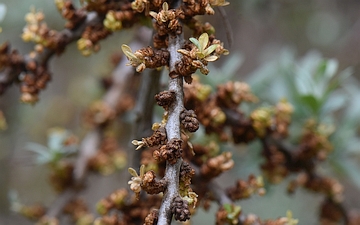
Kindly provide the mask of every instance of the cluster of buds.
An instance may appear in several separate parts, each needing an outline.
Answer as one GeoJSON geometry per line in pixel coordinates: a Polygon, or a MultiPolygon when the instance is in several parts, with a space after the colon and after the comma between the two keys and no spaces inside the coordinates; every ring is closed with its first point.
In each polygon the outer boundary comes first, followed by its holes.
{"type": "Polygon", "coordinates": [[[190,192],[191,192],[191,190],[190,186],[192,177],[195,175],[195,171],[194,170],[187,162],[183,162],[180,169],[180,177],[179,181],[180,185],[179,184],[180,193],[183,197],[184,196],[190,192]]]}
{"type": "Polygon", "coordinates": [[[209,159],[219,154],[220,149],[218,144],[214,141],[210,141],[207,145],[194,144],[193,146],[187,146],[187,148],[193,147],[190,149],[185,149],[185,158],[189,160],[194,164],[197,166],[201,166],[202,165],[209,159]]]}
{"type": "Polygon", "coordinates": [[[266,157],[266,161],[261,165],[261,168],[265,177],[272,183],[276,184],[281,182],[289,173],[289,169],[287,167],[287,160],[284,154],[278,150],[276,146],[267,146],[267,150],[266,148],[267,153],[265,153],[266,157]]]}
{"type": "Polygon", "coordinates": [[[140,166],[140,174],[138,175],[136,171],[132,168],[127,169],[132,176],[131,180],[127,183],[130,185],[130,188],[136,195],[138,199],[141,191],[142,190],[146,191],[149,194],[157,194],[165,191],[167,185],[165,181],[156,179],[156,176],[154,171],[147,171],[145,174],[145,165],[140,166]]]}
{"type": "Polygon", "coordinates": [[[141,188],[149,194],[158,194],[165,191],[167,185],[164,179],[160,180],[156,179],[156,176],[154,171],[149,171],[144,174],[141,185],[141,188]]]}
{"type": "Polygon", "coordinates": [[[184,87],[184,92],[186,101],[185,103],[186,107],[188,107],[192,109],[196,107],[197,105],[201,105],[203,103],[208,99],[210,95],[212,90],[210,85],[202,84],[199,79],[200,79],[198,76],[194,75],[191,84],[185,84],[184,87]]]}
{"type": "Polygon", "coordinates": [[[127,198],[129,194],[127,190],[125,189],[118,189],[112,193],[107,197],[101,200],[97,203],[97,211],[100,215],[104,215],[108,213],[111,209],[124,207],[126,203],[126,198],[127,198]]]}
{"type": "Polygon", "coordinates": [[[47,25],[44,21],[44,14],[41,12],[37,12],[33,8],[32,11],[28,13],[25,17],[25,22],[26,20],[27,24],[23,29],[22,37],[23,41],[27,42],[31,41],[41,45],[48,48],[55,49],[57,48],[58,33],[54,30],[50,30],[47,25]]]}
{"type": "Polygon", "coordinates": [[[264,107],[252,111],[251,116],[250,116],[253,122],[253,124],[252,125],[256,132],[259,137],[264,137],[267,131],[267,129],[269,129],[273,123],[273,112],[272,108],[264,107]]]}
{"type": "Polygon", "coordinates": [[[132,26],[135,21],[135,15],[132,9],[128,7],[122,7],[122,9],[118,11],[110,10],[107,13],[103,22],[104,26],[111,31],[117,31],[122,29],[123,28],[127,28],[132,26]]]}
{"type": "Polygon", "coordinates": [[[275,128],[276,132],[277,133],[282,136],[285,137],[288,135],[288,128],[290,124],[291,120],[291,116],[293,112],[293,108],[291,104],[285,99],[284,99],[277,103],[276,107],[275,105],[275,109],[274,116],[275,116],[274,123],[276,124],[275,128]]]}
{"type": "Polygon", "coordinates": [[[131,48],[127,45],[123,44],[121,48],[124,53],[130,61],[129,65],[136,67],[136,72],[141,72],[145,70],[145,68],[156,68],[164,66],[167,66],[169,61],[170,56],[169,52],[165,50],[161,50],[153,49],[149,47],[132,52],[131,48]]]}
{"type": "Polygon", "coordinates": [[[126,154],[124,150],[120,149],[115,138],[113,137],[105,137],[100,145],[99,149],[94,156],[89,159],[88,163],[89,169],[99,172],[104,175],[107,175],[112,173],[117,170],[123,169],[125,167],[126,163],[126,154]]]}
{"type": "Polygon", "coordinates": [[[65,25],[66,28],[70,29],[74,29],[85,20],[86,16],[86,12],[82,9],[78,10],[76,9],[71,1],[61,0],[55,0],[55,3],[62,16],[67,20],[67,23],[65,25]]]}
{"type": "Polygon", "coordinates": [[[112,193],[108,196],[97,203],[97,211],[101,216],[94,221],[94,225],[116,225],[135,224],[139,221],[148,221],[144,223],[153,225],[151,221],[155,222],[157,219],[157,210],[153,211],[153,207],[157,207],[160,203],[162,199],[157,195],[153,195],[144,197],[143,201],[139,201],[132,196],[126,189],[119,189],[112,193]],[[112,213],[113,210],[117,210],[122,212],[121,218],[118,213],[112,213]]]}
{"type": "Polygon", "coordinates": [[[145,219],[144,224],[145,225],[152,225],[157,224],[158,218],[158,211],[157,209],[153,209],[147,216],[145,219]]]}
{"type": "Polygon", "coordinates": [[[77,46],[82,55],[87,56],[91,55],[91,54],[100,50],[100,46],[98,43],[100,40],[105,39],[109,34],[110,36],[111,32],[109,29],[105,28],[103,24],[94,24],[96,25],[86,27],[83,33],[82,32],[82,36],[77,42],[77,46]]]}
{"type": "Polygon", "coordinates": [[[192,0],[185,0],[181,6],[184,15],[184,19],[192,18],[196,15],[203,15],[207,14],[208,15],[212,15],[215,13],[213,8],[211,7],[214,6],[225,6],[230,4],[222,0],[221,1],[207,0],[196,1],[192,0]],[[223,4],[220,3],[223,2],[223,4]]]}
{"type": "Polygon", "coordinates": [[[304,186],[308,189],[318,193],[322,193],[326,195],[330,199],[335,202],[339,203],[342,202],[343,198],[343,186],[335,179],[327,177],[308,177],[304,186]]]}
{"type": "Polygon", "coordinates": [[[102,101],[94,101],[84,113],[84,123],[89,127],[94,127],[105,126],[108,124],[115,118],[116,114],[115,110],[110,107],[106,102],[102,101]]]}
{"type": "Polygon", "coordinates": [[[224,152],[222,154],[209,159],[201,167],[201,175],[205,178],[210,179],[216,177],[226,171],[230,170],[234,166],[234,162],[232,159],[232,153],[230,152],[224,152]]]}
{"type": "Polygon", "coordinates": [[[189,208],[188,203],[187,201],[178,196],[174,198],[172,203],[171,204],[171,212],[173,213],[175,220],[180,221],[185,221],[190,219],[190,212],[189,208]]]}
{"type": "Polygon", "coordinates": [[[327,155],[332,151],[333,147],[329,140],[329,136],[334,132],[334,128],[332,126],[328,126],[324,124],[319,124],[313,120],[309,120],[305,126],[301,139],[301,146],[299,154],[299,158],[303,160],[308,160],[314,158],[321,161],[326,159],[327,155]]]}
{"type": "Polygon", "coordinates": [[[286,137],[288,133],[288,128],[290,124],[291,120],[291,116],[293,111],[293,107],[285,100],[281,100],[274,108],[270,107],[264,107],[254,110],[251,114],[251,118],[253,123],[253,127],[257,133],[259,137],[264,137],[267,131],[271,129],[281,136],[286,137]]]}
{"type": "Polygon", "coordinates": [[[78,224],[91,224],[94,220],[94,218],[92,214],[90,213],[88,208],[85,202],[81,199],[75,199],[71,201],[64,207],[63,212],[71,216],[73,221],[78,224]]]}
{"type": "Polygon", "coordinates": [[[73,182],[73,173],[74,167],[73,163],[69,162],[65,160],[62,160],[57,163],[51,165],[50,182],[53,187],[56,191],[60,193],[68,187],[72,186],[73,182]]]}
{"type": "Polygon", "coordinates": [[[159,161],[163,161],[165,160],[171,164],[175,164],[178,159],[181,158],[183,152],[182,145],[182,140],[180,139],[174,138],[169,141],[168,141],[166,145],[161,146],[160,149],[154,151],[153,155],[156,160],[159,161]]]}
{"type": "Polygon", "coordinates": [[[133,144],[137,146],[136,150],[137,150],[143,147],[152,147],[160,145],[165,145],[167,141],[166,131],[164,127],[162,126],[158,126],[153,133],[152,136],[146,138],[142,138],[142,140],[141,141],[133,140],[132,143],[133,144]]]}
{"type": "Polygon", "coordinates": [[[199,126],[199,122],[195,113],[193,110],[184,110],[180,115],[180,117],[181,123],[186,130],[190,132],[195,132],[198,130],[199,126]]]}
{"type": "Polygon", "coordinates": [[[259,194],[261,196],[265,194],[264,183],[262,177],[256,177],[253,175],[248,176],[248,181],[240,180],[236,181],[235,186],[227,189],[227,194],[233,201],[248,198],[255,193],[259,194]]]}
{"type": "Polygon", "coordinates": [[[159,36],[176,35],[178,35],[182,33],[182,27],[178,19],[177,18],[177,13],[175,9],[169,9],[169,6],[167,2],[162,3],[162,10],[161,10],[157,13],[153,11],[152,10],[149,14],[155,19],[155,22],[154,26],[159,36]]]}
{"type": "Polygon", "coordinates": [[[24,75],[21,79],[21,85],[20,89],[22,93],[20,100],[25,103],[30,103],[32,104],[37,102],[38,100],[38,94],[40,90],[45,88],[47,84],[47,83],[51,78],[49,73],[47,69],[43,66],[39,66],[33,61],[29,61],[26,66],[29,72],[25,74],[24,75]]]}
{"type": "Polygon", "coordinates": [[[252,93],[249,85],[243,82],[233,82],[231,81],[219,86],[218,84],[216,96],[219,106],[226,108],[232,109],[236,109],[242,102],[256,102],[258,99],[252,93]]]}
{"type": "Polygon", "coordinates": [[[168,110],[170,106],[174,103],[176,96],[174,91],[163,91],[158,94],[155,95],[155,99],[158,105],[163,107],[166,110],[168,110]]]}
{"type": "Polygon", "coordinates": [[[239,217],[241,213],[241,207],[233,204],[224,204],[223,206],[219,208],[216,214],[216,225],[234,224],[238,224],[239,222],[239,217]]]}

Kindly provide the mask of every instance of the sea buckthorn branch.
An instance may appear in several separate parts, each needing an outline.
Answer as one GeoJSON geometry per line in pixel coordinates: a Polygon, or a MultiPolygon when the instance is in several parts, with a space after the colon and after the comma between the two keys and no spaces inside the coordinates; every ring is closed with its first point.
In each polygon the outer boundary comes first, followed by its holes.
{"type": "MultiPolygon", "coordinates": [[[[141,82],[139,95],[137,99],[136,104],[134,111],[135,116],[134,123],[134,129],[132,137],[132,140],[137,140],[151,135],[152,131],[151,129],[152,125],[153,117],[153,108],[155,101],[153,97],[157,92],[158,94],[160,84],[159,84],[161,72],[160,70],[148,70],[143,72],[146,73],[141,78],[141,82]]],[[[132,160],[131,160],[133,168],[140,168],[141,156],[142,150],[137,151],[133,151],[129,153],[132,155],[132,160]]]]}
{"type": "MultiPolygon", "coordinates": [[[[168,184],[159,212],[158,224],[160,225],[171,224],[172,216],[171,207],[172,201],[180,194],[178,193],[179,187],[179,178],[180,168],[182,163],[182,159],[180,156],[174,164],[167,162],[166,167],[165,178],[168,184]]],[[[184,108],[183,97],[183,76],[175,76],[169,80],[169,91],[175,91],[175,96],[174,103],[169,107],[168,116],[167,122],[165,126],[168,140],[177,139],[181,139],[181,132],[180,115],[184,108]]],[[[182,55],[176,51],[180,49],[183,43],[183,35],[177,35],[174,37],[169,35],[169,45],[168,50],[170,53],[170,59],[169,68],[170,72],[174,71],[176,63],[181,60],[182,55]]]]}
{"type": "MultiPolygon", "coordinates": [[[[280,182],[283,178],[291,173],[298,173],[298,177],[289,183],[288,192],[293,193],[297,187],[301,186],[306,189],[326,196],[324,202],[321,204],[322,212],[320,216],[326,220],[326,216],[337,222],[341,220],[348,221],[348,216],[342,204],[343,196],[343,187],[338,181],[332,178],[319,175],[316,171],[317,162],[324,160],[324,155],[329,143],[320,135],[313,130],[305,130],[303,139],[297,146],[288,144],[285,139],[277,134],[275,130],[268,130],[266,135],[260,138],[263,148],[263,155],[267,161],[262,165],[262,169],[268,179],[274,183],[280,182]],[[335,218],[331,216],[336,211],[339,216],[335,218]],[[330,207],[332,213],[326,212],[330,207]]],[[[252,124],[253,122],[242,115],[233,110],[223,109],[230,123],[236,126],[242,126],[242,124],[252,124]]]]}
{"type": "Polygon", "coordinates": [[[243,225],[294,225],[298,224],[299,219],[293,219],[291,211],[288,211],[286,217],[281,217],[277,219],[271,219],[263,221],[259,217],[254,214],[248,214],[246,215],[241,212],[241,207],[236,205],[231,198],[227,195],[225,190],[213,180],[213,181],[209,182],[207,186],[210,191],[212,192],[213,196],[220,207],[216,214],[216,225],[224,225],[228,224],[243,225]]]}
{"type": "MultiPolygon", "coordinates": [[[[78,156],[75,165],[73,173],[73,186],[67,187],[57,198],[47,211],[43,219],[43,221],[58,217],[68,202],[75,198],[81,190],[81,188],[84,184],[89,167],[88,165],[90,160],[96,155],[103,137],[103,132],[105,128],[104,122],[100,123],[95,123],[91,130],[86,134],[81,143],[78,156]]],[[[115,69],[113,70],[112,75],[113,84],[107,90],[102,100],[107,106],[115,112],[119,102],[126,95],[126,87],[129,83],[134,73],[133,68],[126,66],[127,61],[126,57],[122,57],[115,69]]],[[[133,48],[138,48],[148,41],[149,36],[149,32],[141,28],[137,33],[135,41],[130,44],[133,48]]]]}
{"type": "MultiPolygon", "coordinates": [[[[192,84],[185,87],[186,107],[193,109],[199,112],[198,116],[200,123],[204,125],[207,133],[217,133],[222,141],[229,141],[229,134],[224,132],[225,127],[230,127],[232,138],[235,143],[248,143],[256,139],[260,140],[263,146],[262,153],[266,161],[261,165],[265,177],[274,183],[280,182],[283,178],[292,173],[298,174],[298,178],[289,184],[289,193],[294,192],[295,188],[300,186],[320,194],[324,195],[326,200],[321,204],[322,211],[321,216],[323,220],[327,220],[335,222],[344,221],[348,221],[347,215],[342,204],[342,195],[343,189],[341,184],[333,178],[320,176],[316,171],[317,163],[324,161],[332,148],[328,139],[329,133],[314,121],[309,121],[305,126],[299,142],[294,145],[286,143],[288,135],[288,129],[291,119],[292,106],[285,101],[281,101],[274,107],[260,108],[256,109],[248,116],[241,112],[237,106],[243,101],[254,102],[256,99],[251,93],[248,86],[239,82],[230,82],[226,84],[218,86],[217,93],[211,95],[207,87],[199,83],[195,78],[192,84]],[[209,112],[199,109],[210,108],[209,112]],[[338,217],[330,217],[336,212],[338,217]]],[[[202,161],[194,161],[195,164],[204,166],[202,161]]],[[[242,196],[242,194],[234,192],[232,196],[242,196]]],[[[198,156],[194,156],[192,160],[199,160],[198,156]]],[[[195,147],[193,151],[198,152],[195,147]]]]}
{"type": "MultiPolygon", "coordinates": [[[[293,193],[298,185],[302,187],[325,196],[325,200],[321,205],[321,218],[329,221],[338,222],[342,219],[346,225],[348,220],[348,216],[342,202],[343,187],[339,182],[332,178],[328,177],[324,177],[316,173],[316,166],[317,162],[321,162],[328,153],[329,144],[326,138],[316,131],[316,128],[312,123],[305,129],[302,141],[297,146],[286,143],[284,137],[278,134],[276,129],[272,130],[268,129],[264,136],[259,137],[263,146],[263,155],[267,160],[262,166],[264,173],[272,182],[277,183],[281,181],[286,176],[291,173],[299,173],[298,178],[289,183],[288,189],[289,193],[293,193]],[[339,216],[334,217],[334,213],[339,216]]],[[[230,124],[246,128],[249,124],[253,124],[252,119],[244,117],[244,115],[235,110],[223,109],[230,124]]]]}
{"type": "MultiPolygon", "coordinates": [[[[154,131],[153,135],[140,141],[134,140],[132,143],[137,146],[136,150],[146,147],[161,146],[159,150],[155,150],[153,154],[155,159],[159,161],[166,160],[166,165],[165,176],[161,179],[161,183],[165,181],[164,197],[156,220],[158,224],[170,224],[174,214],[175,219],[183,221],[189,218],[188,201],[180,198],[179,189],[179,180],[180,170],[182,163],[182,146],[181,131],[182,127],[193,132],[197,130],[198,124],[195,113],[188,112],[184,109],[183,100],[183,78],[187,77],[187,82],[191,82],[191,74],[199,69],[205,73],[206,69],[205,65],[209,62],[217,60],[221,54],[226,54],[227,50],[223,48],[221,43],[213,37],[209,38],[207,33],[200,35],[199,40],[192,38],[190,40],[193,44],[187,49],[182,49],[184,41],[182,34],[182,25],[179,19],[184,19],[189,18],[197,14],[211,14],[212,10],[208,1],[202,1],[198,3],[192,2],[173,1],[171,5],[182,4],[183,7],[170,9],[168,2],[163,2],[161,9],[158,5],[153,8],[159,12],[150,11],[149,15],[154,18],[154,27],[157,33],[154,36],[154,49],[150,47],[134,51],[128,46],[123,44],[122,49],[129,60],[129,64],[135,67],[138,72],[142,72],[146,68],[155,68],[168,65],[170,78],[169,83],[169,90],[156,95],[156,99],[159,105],[164,107],[166,111],[163,122],[153,127],[154,131]],[[193,64],[190,69],[186,69],[188,61],[193,64]],[[187,62],[180,61],[186,56],[188,57],[187,62]],[[189,14],[184,14],[184,10],[190,9],[189,14]],[[168,50],[158,50],[166,46],[168,50]],[[206,10],[202,7],[198,7],[203,4],[206,8],[206,10]],[[166,137],[161,133],[166,132],[166,137]]],[[[138,175],[131,169],[133,177],[129,183],[133,191],[139,196],[140,190],[145,188],[144,183],[145,174],[143,172],[138,175]]],[[[136,10],[143,11],[145,6],[136,1],[131,7],[136,7],[136,10]]],[[[189,190],[184,193],[194,196],[196,196],[189,190]]],[[[150,2],[150,10],[155,2],[150,2]]]]}
{"type": "MultiPolygon", "coordinates": [[[[38,90],[44,88],[46,83],[50,78],[50,76],[47,67],[48,60],[55,54],[61,54],[67,45],[80,38],[85,29],[90,26],[100,23],[102,23],[96,12],[88,12],[81,21],[79,21],[73,29],[67,28],[59,32],[46,30],[47,33],[53,33],[47,38],[53,41],[49,42],[45,39],[36,46],[35,51],[23,56],[19,54],[16,50],[11,50],[9,44],[6,43],[2,45],[0,53],[1,57],[0,64],[0,94],[2,94],[6,89],[9,86],[14,82],[19,81],[22,83],[22,93],[23,91],[22,101],[33,103],[37,101],[37,96],[38,90]],[[19,77],[22,73],[26,74],[24,78],[19,77]],[[41,45],[45,43],[47,44],[45,46],[41,45]]],[[[31,15],[35,18],[37,14],[33,12],[31,15]]],[[[39,30],[43,26],[36,24],[39,30]]],[[[29,33],[29,37],[34,34],[29,33]]],[[[25,32],[25,38],[27,37],[25,32]]]]}

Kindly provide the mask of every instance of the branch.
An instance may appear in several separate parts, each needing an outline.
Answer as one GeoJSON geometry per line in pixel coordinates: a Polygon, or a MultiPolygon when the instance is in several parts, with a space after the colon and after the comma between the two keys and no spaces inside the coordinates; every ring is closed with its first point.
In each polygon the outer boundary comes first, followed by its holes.
{"type": "MultiPolygon", "coordinates": [[[[80,190],[79,188],[83,185],[87,172],[87,166],[88,162],[96,153],[100,144],[103,134],[103,128],[99,127],[95,127],[87,133],[82,142],[80,146],[79,155],[76,162],[74,170],[74,186],[68,188],[60,195],[58,197],[48,210],[47,215],[49,217],[54,217],[58,216],[61,212],[63,208],[73,197],[77,195],[80,190]]],[[[124,56],[113,72],[112,76],[115,83],[109,88],[103,98],[103,101],[107,103],[114,111],[118,102],[125,93],[125,90],[129,80],[130,80],[134,73],[134,68],[126,66],[127,60],[124,56]]],[[[140,30],[139,34],[136,40],[129,45],[133,48],[139,48],[144,44],[142,43],[147,36],[145,32],[140,30]]]]}
{"type": "MultiPolygon", "coordinates": [[[[134,121],[133,132],[131,140],[138,140],[144,137],[150,136],[152,132],[153,110],[155,100],[153,96],[159,91],[160,79],[161,75],[161,71],[156,69],[150,70],[145,70],[143,75],[141,77],[141,82],[139,90],[139,95],[137,99],[136,104],[134,111],[135,117],[134,121]]],[[[135,151],[131,151],[132,159],[128,159],[132,164],[132,168],[139,168],[140,166],[142,149],[135,151]]],[[[148,36],[151,36],[150,32],[148,36]]],[[[133,145],[130,146],[133,148],[133,145]]]]}
{"type": "MultiPolygon", "coordinates": [[[[16,81],[23,70],[26,70],[26,65],[31,62],[34,62],[38,65],[45,65],[50,58],[56,53],[54,49],[45,48],[42,52],[33,57],[31,52],[24,56],[20,67],[22,70],[19,70],[15,68],[5,67],[0,73],[0,95],[4,92],[6,87],[7,87],[15,81],[16,81]]],[[[60,39],[64,40],[64,45],[66,46],[76,40],[80,38],[86,27],[96,24],[101,22],[101,21],[96,12],[88,12],[85,19],[83,23],[80,24],[77,28],[73,30],[67,29],[62,30],[59,34],[60,39]]]]}
{"type": "MultiPolygon", "coordinates": [[[[171,224],[172,215],[170,207],[172,202],[174,198],[178,196],[179,184],[179,175],[180,169],[182,162],[182,158],[179,158],[176,163],[172,165],[171,163],[167,162],[166,165],[165,177],[164,177],[168,184],[166,193],[165,194],[159,211],[158,224],[159,225],[171,224]]],[[[169,109],[168,119],[166,126],[167,137],[169,141],[174,138],[181,139],[180,120],[180,114],[184,108],[183,93],[183,80],[182,76],[175,76],[174,78],[170,78],[169,83],[169,91],[175,91],[176,97],[174,104],[173,103],[169,109]]],[[[175,65],[181,58],[181,54],[176,51],[180,49],[183,42],[183,35],[178,35],[176,36],[169,36],[169,45],[168,50],[170,53],[170,61],[169,66],[170,72],[175,70],[175,65]]]]}

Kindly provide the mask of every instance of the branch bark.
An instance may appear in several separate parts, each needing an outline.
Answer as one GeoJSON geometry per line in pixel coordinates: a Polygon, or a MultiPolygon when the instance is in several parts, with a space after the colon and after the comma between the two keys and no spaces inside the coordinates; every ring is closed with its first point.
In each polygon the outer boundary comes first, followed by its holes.
{"type": "MultiPolygon", "coordinates": [[[[165,194],[159,211],[158,224],[159,225],[171,224],[172,216],[171,209],[170,209],[173,199],[178,196],[179,184],[179,174],[181,165],[183,160],[180,157],[175,164],[171,165],[168,161],[166,165],[165,177],[164,177],[167,182],[167,189],[165,194]]],[[[178,76],[169,79],[169,91],[174,91],[176,94],[176,99],[174,103],[169,109],[167,122],[166,127],[167,137],[169,141],[173,138],[181,139],[180,116],[181,111],[184,109],[184,101],[183,84],[183,80],[182,76],[178,76]]],[[[168,50],[170,53],[170,61],[169,66],[170,72],[175,70],[176,61],[177,63],[181,58],[181,54],[176,51],[180,49],[183,42],[183,35],[178,35],[173,37],[169,35],[169,43],[168,50]]]]}

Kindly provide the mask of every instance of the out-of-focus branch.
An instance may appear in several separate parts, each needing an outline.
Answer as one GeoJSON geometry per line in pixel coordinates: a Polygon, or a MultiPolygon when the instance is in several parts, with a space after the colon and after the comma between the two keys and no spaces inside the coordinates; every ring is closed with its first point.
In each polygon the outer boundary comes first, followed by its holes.
{"type": "MultiPolygon", "coordinates": [[[[47,214],[48,217],[54,217],[58,216],[61,212],[64,206],[80,191],[79,187],[82,186],[86,176],[87,170],[87,166],[89,159],[93,157],[96,153],[100,144],[102,138],[103,132],[102,127],[95,127],[87,133],[82,142],[80,146],[79,155],[76,162],[74,170],[74,186],[66,189],[51,206],[48,211],[47,214]]],[[[125,94],[126,86],[134,73],[134,68],[126,66],[127,61],[126,57],[123,57],[113,72],[112,76],[114,81],[113,85],[109,88],[103,98],[103,100],[111,109],[115,110],[116,106],[118,102],[125,94]]],[[[138,35],[136,39],[129,45],[133,48],[140,48],[144,44],[146,37],[149,37],[145,31],[140,30],[138,35]]]]}
{"type": "MultiPolygon", "coordinates": [[[[168,184],[166,193],[165,194],[160,208],[159,213],[158,225],[171,224],[172,215],[170,207],[172,202],[174,198],[178,196],[179,184],[179,175],[180,169],[182,162],[182,158],[179,158],[175,164],[167,162],[166,167],[165,178],[168,184]]],[[[166,127],[167,137],[169,141],[174,138],[179,139],[181,138],[180,121],[180,114],[184,108],[183,97],[183,78],[180,76],[175,76],[174,78],[170,78],[169,83],[169,91],[174,91],[176,96],[175,101],[169,109],[167,122],[166,127]]],[[[183,35],[178,35],[173,37],[169,35],[169,45],[168,50],[170,53],[170,61],[169,66],[170,71],[174,71],[176,62],[178,62],[181,58],[181,54],[176,51],[180,49],[183,42],[183,35]]]]}
{"type": "MultiPolygon", "coordinates": [[[[45,66],[48,61],[55,53],[55,49],[44,48],[42,52],[35,55],[35,56],[31,53],[19,58],[20,59],[20,64],[16,66],[16,68],[9,67],[5,67],[0,73],[0,94],[2,94],[8,86],[12,84],[14,81],[18,80],[19,76],[27,66],[31,62],[37,65],[45,66]]],[[[88,12],[84,21],[75,29],[69,30],[71,29],[65,29],[59,32],[59,37],[62,41],[62,44],[66,46],[76,40],[80,38],[86,27],[99,23],[102,23],[96,12],[88,12]]]]}
{"type": "MultiPolygon", "coordinates": [[[[153,115],[153,109],[155,102],[154,96],[159,90],[160,80],[161,74],[161,70],[155,69],[149,70],[144,71],[141,78],[141,82],[137,99],[136,104],[134,111],[135,116],[133,129],[132,140],[137,140],[151,135],[152,131],[151,129],[152,125],[153,115]]],[[[137,151],[130,151],[132,159],[129,159],[132,164],[131,168],[140,168],[141,156],[141,149],[137,151]]],[[[147,29],[148,34],[143,36],[151,36],[152,31],[147,29]]],[[[146,40],[143,41],[146,43],[146,40]]],[[[133,147],[133,145],[130,146],[133,147]]]]}

